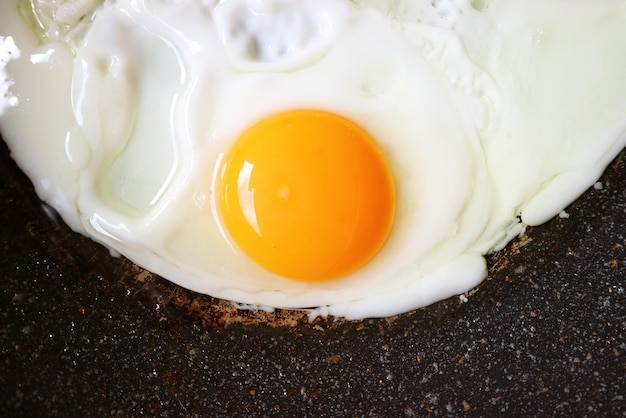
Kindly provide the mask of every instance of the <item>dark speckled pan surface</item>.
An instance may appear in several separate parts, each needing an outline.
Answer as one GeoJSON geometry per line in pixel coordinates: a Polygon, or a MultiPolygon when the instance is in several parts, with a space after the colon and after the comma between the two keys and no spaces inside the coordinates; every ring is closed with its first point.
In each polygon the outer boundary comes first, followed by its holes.
{"type": "Polygon", "coordinates": [[[47,214],[27,179],[11,160],[4,143],[0,143],[0,246],[0,417],[63,416],[152,416],[169,417],[192,416],[366,416],[395,417],[432,416],[626,416],[626,158],[622,153],[604,174],[600,191],[593,188],[567,210],[569,218],[556,218],[544,226],[529,229],[526,236],[489,258],[491,278],[470,294],[466,303],[456,297],[417,311],[390,318],[350,322],[328,318],[308,323],[304,314],[284,311],[274,313],[238,312],[227,303],[187,291],[138,268],[122,258],[109,257],[108,251],[86,238],[76,234],[47,214]]]}

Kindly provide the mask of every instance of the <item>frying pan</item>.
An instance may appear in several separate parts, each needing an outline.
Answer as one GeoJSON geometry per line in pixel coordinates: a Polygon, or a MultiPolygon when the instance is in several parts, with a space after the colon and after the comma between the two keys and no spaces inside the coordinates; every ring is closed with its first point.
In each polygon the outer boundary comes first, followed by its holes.
{"type": "Polygon", "coordinates": [[[566,211],[570,215],[531,229],[501,252],[489,256],[490,278],[473,291],[403,315],[352,322],[334,318],[319,318],[310,324],[304,313],[236,311],[229,303],[187,291],[137,267],[125,259],[111,257],[106,249],[69,230],[36,196],[29,181],[14,164],[4,143],[0,141],[1,204],[0,313],[0,416],[368,416],[395,417],[428,416],[624,416],[626,412],[626,161],[623,152],[608,168],[598,188],[592,188],[566,211]]]}

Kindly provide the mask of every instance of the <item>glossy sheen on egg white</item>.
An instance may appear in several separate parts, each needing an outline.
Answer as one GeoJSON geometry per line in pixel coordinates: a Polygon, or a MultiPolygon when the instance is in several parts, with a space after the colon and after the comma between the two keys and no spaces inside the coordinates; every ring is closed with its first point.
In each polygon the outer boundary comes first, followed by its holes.
{"type": "Polygon", "coordinates": [[[483,254],[504,245],[527,225],[539,224],[554,216],[592,184],[626,142],[626,55],[626,6],[622,1],[566,2],[560,0],[517,2],[513,0],[451,1],[224,0],[220,2],[188,0],[130,0],[54,3],[7,0],[0,5],[0,35],[14,40],[21,53],[6,65],[11,102],[0,122],[2,133],[18,163],[31,178],[40,197],[57,209],[72,229],[88,235],[148,269],[190,289],[246,304],[284,308],[319,308],[314,312],[357,318],[398,314],[471,289],[487,275],[483,254]],[[312,108],[335,112],[354,121],[370,133],[384,152],[395,178],[397,197],[395,223],[385,246],[369,265],[342,279],[309,284],[280,278],[255,265],[232,244],[221,223],[214,196],[220,162],[242,130],[264,117],[293,108],[312,108]]]}

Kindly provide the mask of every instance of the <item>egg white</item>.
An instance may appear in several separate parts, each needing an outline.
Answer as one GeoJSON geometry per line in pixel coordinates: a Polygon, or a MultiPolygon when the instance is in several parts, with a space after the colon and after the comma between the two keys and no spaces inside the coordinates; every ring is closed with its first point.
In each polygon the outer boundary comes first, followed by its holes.
{"type": "Polygon", "coordinates": [[[484,253],[501,247],[529,224],[538,224],[555,215],[593,183],[626,141],[626,83],[622,82],[626,61],[626,6],[612,0],[593,2],[533,1],[521,7],[514,0],[422,2],[316,0],[290,1],[119,0],[112,2],[79,2],[81,20],[72,19],[72,8],[38,10],[45,30],[35,30],[28,1],[12,0],[0,5],[0,35],[12,35],[23,55],[6,66],[20,105],[7,109],[0,126],[17,161],[33,181],[40,197],[56,208],[69,225],[154,272],[192,290],[246,304],[283,308],[317,308],[320,313],[359,318],[404,312],[471,289],[486,276],[484,253]],[[216,175],[223,155],[246,127],[266,116],[292,108],[315,108],[336,112],[360,124],[375,138],[390,163],[397,187],[397,218],[385,247],[367,266],[342,279],[310,284],[280,278],[259,267],[234,246],[221,225],[215,202],[216,175]]]}

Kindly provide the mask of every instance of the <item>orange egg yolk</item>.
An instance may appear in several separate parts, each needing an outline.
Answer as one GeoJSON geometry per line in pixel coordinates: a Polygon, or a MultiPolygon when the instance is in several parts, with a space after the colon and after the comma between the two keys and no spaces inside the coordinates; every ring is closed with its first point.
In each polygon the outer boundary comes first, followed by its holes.
{"type": "Polygon", "coordinates": [[[283,277],[304,281],[317,281],[340,277],[354,271],[371,260],[384,244],[392,225],[395,207],[395,189],[390,169],[375,141],[357,124],[337,114],[314,110],[295,110],[273,115],[247,129],[225,157],[218,185],[218,206],[223,223],[234,242],[253,260],[266,269],[283,277]]]}

